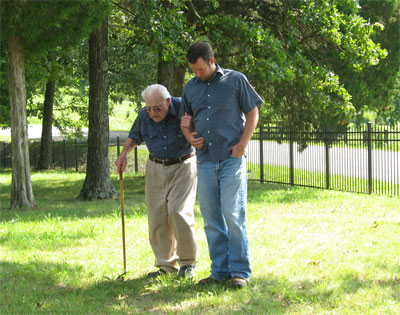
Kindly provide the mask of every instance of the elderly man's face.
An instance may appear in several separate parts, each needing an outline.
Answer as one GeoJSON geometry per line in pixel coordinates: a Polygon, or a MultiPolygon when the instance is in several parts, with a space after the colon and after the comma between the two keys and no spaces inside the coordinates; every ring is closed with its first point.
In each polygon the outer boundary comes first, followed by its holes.
{"type": "Polygon", "coordinates": [[[146,110],[148,113],[151,119],[152,119],[156,122],[159,122],[165,119],[168,113],[170,104],[170,98],[164,99],[158,92],[154,92],[146,96],[145,100],[146,104],[146,110]]]}

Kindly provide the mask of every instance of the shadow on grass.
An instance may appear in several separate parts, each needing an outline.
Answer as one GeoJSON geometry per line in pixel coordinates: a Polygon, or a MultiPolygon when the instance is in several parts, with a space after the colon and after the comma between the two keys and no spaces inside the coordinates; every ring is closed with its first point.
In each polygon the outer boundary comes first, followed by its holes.
{"type": "MultiPolygon", "coordinates": [[[[348,272],[342,276],[342,281],[341,290],[347,293],[352,294],[362,289],[371,287],[376,286],[384,288],[393,288],[392,298],[400,302],[400,277],[396,276],[394,278],[382,280],[383,279],[360,279],[360,275],[355,272],[348,272]]],[[[380,264],[380,268],[375,269],[378,270],[384,270],[389,271],[393,275],[398,275],[399,273],[399,266],[392,266],[380,264]]]]}
{"type": "Polygon", "coordinates": [[[83,266],[77,265],[72,266],[65,263],[47,263],[34,261],[24,264],[2,261],[0,265],[2,276],[0,280],[0,306],[5,314],[15,314],[49,312],[77,314],[145,313],[187,312],[194,313],[261,313],[284,314],[299,307],[310,307],[310,309],[333,310],[340,299],[347,299],[359,290],[364,290],[377,285],[387,288],[393,288],[393,298],[399,302],[399,280],[388,281],[360,280],[355,272],[342,275],[337,286],[331,286],[328,279],[292,282],[286,279],[282,279],[270,274],[263,277],[252,279],[247,288],[238,291],[227,285],[215,285],[200,287],[194,282],[187,280],[179,280],[174,277],[163,277],[156,279],[148,279],[144,277],[134,278],[128,276],[125,281],[104,279],[88,286],[77,287],[67,283],[79,283],[80,278],[86,278],[83,266]]]}
{"type": "MultiPolygon", "coordinates": [[[[69,279],[74,278],[84,277],[82,265],[76,267],[65,264],[45,263],[35,261],[27,264],[22,264],[6,262],[0,262],[0,267],[4,275],[0,281],[1,295],[0,307],[5,314],[29,314],[42,312],[80,314],[85,313],[89,314],[134,313],[161,313],[177,311],[188,311],[192,313],[213,312],[224,312],[232,309],[245,310],[250,306],[233,301],[233,305],[219,302],[215,305],[215,300],[227,295],[235,295],[235,290],[225,286],[215,285],[199,288],[194,282],[187,280],[179,280],[174,277],[161,277],[157,279],[148,279],[144,277],[134,278],[128,278],[124,281],[105,279],[89,286],[79,288],[66,284],[63,280],[65,272],[69,275],[69,279]]],[[[269,298],[269,303],[275,303],[274,308],[280,308],[280,301],[269,298]]],[[[282,314],[286,306],[282,306],[282,314]]],[[[243,294],[242,290],[236,294],[243,294]]],[[[263,293],[259,291],[261,299],[263,293]]],[[[245,289],[250,293],[250,289],[245,289]]]]}

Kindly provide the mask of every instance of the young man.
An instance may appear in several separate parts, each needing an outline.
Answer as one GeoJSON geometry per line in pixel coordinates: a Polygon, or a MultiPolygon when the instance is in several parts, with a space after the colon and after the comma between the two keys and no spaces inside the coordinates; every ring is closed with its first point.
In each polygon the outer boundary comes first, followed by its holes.
{"type": "Polygon", "coordinates": [[[263,102],[242,73],[222,68],[215,63],[213,50],[209,44],[202,42],[197,42],[190,47],[186,55],[189,66],[195,75],[184,87],[182,98],[181,117],[181,129],[187,139],[197,150],[198,193],[201,212],[204,219],[210,257],[212,262],[210,277],[200,280],[199,284],[214,283],[223,280],[232,279],[232,285],[239,288],[247,285],[251,272],[249,257],[249,248],[245,223],[245,216],[247,200],[247,172],[245,154],[246,147],[251,138],[258,121],[258,108],[263,102]]]}
{"type": "Polygon", "coordinates": [[[178,115],[181,104],[181,98],[172,98],[165,86],[155,84],[147,87],[142,93],[142,97],[146,103],[146,107],[141,109],[131,129],[123,150],[115,163],[119,174],[126,169],[128,153],[144,141],[150,153],[146,166],[146,179],[145,190],[149,229],[149,239],[156,259],[155,264],[160,270],[148,273],[148,277],[155,277],[162,274],[178,272],[179,277],[194,277],[195,267],[198,252],[195,238],[194,225],[194,206],[196,194],[196,161],[193,147],[188,143],[181,133],[178,115]]]}

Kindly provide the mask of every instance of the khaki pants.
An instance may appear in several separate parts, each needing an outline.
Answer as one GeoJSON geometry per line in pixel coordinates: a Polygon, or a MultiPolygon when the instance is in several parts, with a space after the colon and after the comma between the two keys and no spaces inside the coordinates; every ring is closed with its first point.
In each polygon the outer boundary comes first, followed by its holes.
{"type": "Polygon", "coordinates": [[[196,263],[198,250],[195,238],[194,226],[195,222],[194,217],[194,205],[196,196],[197,178],[196,158],[192,157],[179,164],[167,166],[148,160],[146,166],[146,179],[145,190],[149,229],[149,240],[156,258],[155,265],[160,268],[168,272],[174,272],[179,269],[179,265],[195,265],[196,263]]]}

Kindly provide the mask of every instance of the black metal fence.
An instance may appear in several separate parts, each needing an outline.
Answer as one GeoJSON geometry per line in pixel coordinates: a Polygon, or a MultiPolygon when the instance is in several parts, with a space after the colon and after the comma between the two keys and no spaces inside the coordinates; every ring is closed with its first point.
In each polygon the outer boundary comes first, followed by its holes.
{"type": "MultiPolygon", "coordinates": [[[[292,128],[282,128],[275,126],[259,126],[248,146],[248,180],[354,192],[395,196],[400,196],[400,132],[398,127],[382,126],[373,126],[369,123],[364,126],[356,128],[347,128],[303,131],[292,128]]],[[[86,140],[78,140],[54,141],[52,146],[53,158],[53,169],[70,169],[79,172],[86,172],[87,146],[86,140]]],[[[133,172],[144,174],[148,153],[145,147],[139,147],[129,158],[127,170],[133,172]]],[[[125,139],[118,138],[109,142],[110,173],[116,173],[114,163],[121,150],[125,139]]],[[[0,167],[11,167],[11,148],[9,143],[2,142],[0,146],[0,167]]],[[[37,165],[40,149],[40,141],[30,141],[30,158],[32,167],[37,165]]]]}
{"type": "Polygon", "coordinates": [[[248,161],[249,179],[259,181],[354,192],[395,196],[400,196],[400,132],[398,127],[382,126],[373,126],[369,123],[364,126],[356,128],[342,128],[334,130],[327,128],[323,130],[314,130],[305,132],[294,128],[280,128],[276,126],[262,126],[255,133],[248,149],[248,161]]]}
{"type": "MultiPolygon", "coordinates": [[[[74,170],[77,172],[86,172],[87,154],[87,139],[82,140],[74,139],[67,140],[55,141],[52,142],[52,159],[51,168],[54,169],[74,170]]],[[[127,171],[144,174],[145,170],[145,164],[148,157],[148,151],[143,147],[139,147],[134,150],[133,153],[128,160],[127,171]]],[[[121,139],[118,137],[114,140],[109,140],[109,149],[110,171],[112,173],[116,173],[116,168],[114,163],[122,149],[125,139],[121,139]]],[[[0,167],[9,168],[12,166],[11,155],[11,147],[10,143],[0,142],[0,167]]],[[[38,160],[40,156],[40,141],[36,140],[32,140],[29,142],[30,166],[35,169],[38,164],[38,160]]]]}

